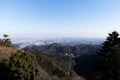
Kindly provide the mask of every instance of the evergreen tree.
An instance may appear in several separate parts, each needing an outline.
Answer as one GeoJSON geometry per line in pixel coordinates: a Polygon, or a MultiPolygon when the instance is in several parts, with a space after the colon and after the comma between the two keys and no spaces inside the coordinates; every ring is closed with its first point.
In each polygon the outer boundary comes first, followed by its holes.
{"type": "Polygon", "coordinates": [[[9,35],[5,34],[3,35],[4,39],[0,39],[0,46],[9,47],[13,47],[10,39],[9,40],[9,35]]]}
{"type": "Polygon", "coordinates": [[[6,34],[3,35],[4,38],[8,38],[10,36],[6,34]]]}
{"type": "Polygon", "coordinates": [[[109,35],[106,40],[102,45],[100,50],[99,50],[98,54],[100,57],[100,62],[98,62],[96,69],[96,71],[93,75],[95,80],[120,80],[120,42],[119,33],[115,31],[111,32],[113,33],[109,33],[109,35]]]}
{"type": "Polygon", "coordinates": [[[9,35],[5,34],[3,35],[4,39],[4,45],[7,47],[11,47],[12,46],[11,41],[9,38],[9,35]]]}

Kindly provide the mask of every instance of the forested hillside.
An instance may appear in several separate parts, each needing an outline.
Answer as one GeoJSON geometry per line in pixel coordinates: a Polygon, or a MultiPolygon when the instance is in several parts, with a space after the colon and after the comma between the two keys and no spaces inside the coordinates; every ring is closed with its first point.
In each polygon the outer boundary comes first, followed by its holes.
{"type": "MultiPolygon", "coordinates": [[[[49,74],[53,74],[54,72],[55,67],[58,67],[59,70],[61,68],[62,71],[60,72],[58,72],[64,74],[64,76],[69,73],[71,77],[73,74],[74,76],[77,75],[82,76],[88,79],[91,75],[94,70],[94,66],[97,60],[98,62],[99,58],[97,54],[96,53],[97,51],[100,47],[100,45],[85,44],[81,44],[72,46],[70,45],[66,45],[55,43],[53,43],[53,44],[37,46],[36,45],[32,45],[25,48],[23,48],[23,50],[34,53],[36,56],[37,54],[37,56],[39,63],[44,64],[40,66],[44,68],[48,71],[48,74],[51,70],[51,73],[49,74]],[[51,69],[51,67],[54,67],[54,69],[51,69]],[[43,65],[46,64],[48,65],[43,65]],[[45,67],[46,66],[48,67],[45,67]],[[63,72],[65,73],[62,73],[63,72]]],[[[61,74],[55,74],[59,76],[61,74]]],[[[69,79],[71,78],[70,76],[69,79]]]]}
{"type": "Polygon", "coordinates": [[[8,39],[8,35],[4,35],[4,38],[0,40],[0,79],[5,80],[120,80],[120,73],[119,69],[120,65],[120,40],[119,33],[115,31],[114,30],[111,34],[110,32],[105,42],[101,45],[81,44],[72,46],[70,45],[66,45],[54,43],[53,44],[38,46],[34,46],[36,45],[29,46],[21,50],[18,49],[13,46],[9,38],[8,39]]]}
{"type": "Polygon", "coordinates": [[[66,55],[72,55],[72,57],[76,57],[87,54],[90,55],[91,54],[95,54],[98,49],[100,46],[100,45],[85,44],[80,44],[72,46],[70,45],[65,45],[58,43],[52,43],[54,44],[43,45],[39,46],[33,45],[23,48],[22,50],[27,51],[31,51],[35,52],[39,54],[43,53],[47,54],[48,52],[49,54],[52,53],[66,55]]]}
{"type": "Polygon", "coordinates": [[[0,79],[3,80],[34,80],[38,78],[39,76],[39,69],[37,61],[35,56],[33,55],[20,50],[19,50],[13,46],[9,38],[8,39],[8,35],[4,35],[4,39],[0,39],[0,79]]]}
{"type": "Polygon", "coordinates": [[[0,79],[5,80],[83,80],[85,79],[79,76],[73,71],[71,67],[72,63],[72,58],[70,56],[66,56],[61,54],[57,54],[53,52],[54,53],[41,53],[33,49],[32,51],[30,50],[26,52],[18,49],[13,46],[9,38],[7,38],[8,36],[3,39],[1,39],[0,50],[0,79]]]}

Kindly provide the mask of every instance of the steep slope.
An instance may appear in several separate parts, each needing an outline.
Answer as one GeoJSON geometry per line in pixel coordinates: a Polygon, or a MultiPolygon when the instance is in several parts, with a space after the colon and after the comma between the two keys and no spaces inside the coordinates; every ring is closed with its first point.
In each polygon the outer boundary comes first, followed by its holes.
{"type": "MultiPolygon", "coordinates": [[[[73,75],[75,76],[70,77],[70,69],[69,71],[70,63],[71,62],[69,58],[70,57],[64,56],[53,54],[47,55],[49,54],[44,54],[39,56],[38,55],[36,56],[38,60],[39,66],[40,75],[37,80],[82,80],[80,77],[75,74],[73,75]],[[47,62],[48,61],[50,62],[47,62]]],[[[5,60],[3,59],[7,59],[11,57],[11,55],[15,54],[18,50],[18,49],[11,47],[0,47],[0,61],[5,60]]]]}
{"type": "MultiPolygon", "coordinates": [[[[0,63],[1,61],[9,58],[18,51],[18,49],[12,47],[2,47],[2,46],[0,46],[0,63]]],[[[44,69],[41,68],[41,66],[39,66],[40,76],[38,77],[38,80],[51,80],[50,76],[48,74],[46,71],[44,71],[44,69]]],[[[0,78],[1,78],[1,75],[0,78]]],[[[0,68],[1,68],[1,67],[0,68]]],[[[0,69],[1,70],[1,69],[0,69]]]]}
{"type": "Polygon", "coordinates": [[[11,55],[16,53],[17,51],[17,49],[12,47],[1,47],[0,45],[0,61],[3,61],[1,60],[6,59],[10,57],[11,55]]]}
{"type": "Polygon", "coordinates": [[[43,75],[39,78],[42,80],[83,80],[85,79],[81,77],[76,74],[72,69],[72,65],[73,61],[71,57],[63,55],[64,54],[57,54],[53,52],[54,53],[50,52],[52,53],[47,52],[49,53],[42,53],[34,50],[34,52],[31,52],[36,55],[38,62],[38,63],[40,66],[40,71],[44,72],[40,75],[43,75]],[[45,75],[42,74],[44,73],[45,75]]]}
{"type": "MultiPolygon", "coordinates": [[[[98,57],[96,54],[96,52],[98,49],[100,45],[94,45],[83,44],[71,46],[69,45],[63,45],[55,43],[52,44],[48,45],[36,46],[32,45],[34,46],[29,46],[23,49],[23,50],[27,51],[31,51],[36,55],[37,55],[38,62],[44,71],[45,70],[51,77],[52,74],[52,76],[54,75],[54,71],[56,71],[53,69],[57,68],[61,70],[63,71],[61,72],[67,72],[65,73],[61,73],[65,75],[67,73],[68,73],[67,76],[72,76],[73,77],[69,77],[71,79],[68,79],[68,77],[66,78],[69,80],[75,79],[76,80],[76,76],[78,80],[83,80],[78,78],[80,76],[83,76],[88,79],[91,75],[92,71],[93,73],[94,65],[99,58],[98,57]],[[69,55],[69,54],[73,54],[74,55],[69,55]],[[74,74],[75,72],[75,76],[74,74]],[[79,76],[77,76],[78,74],[79,76]]],[[[58,78],[59,78],[58,74],[56,73],[58,78]]]]}
{"type": "MultiPolygon", "coordinates": [[[[50,45],[50,48],[48,45],[49,49],[48,50],[44,49],[46,50],[43,49],[41,49],[45,51],[43,52],[38,50],[34,50],[33,48],[32,53],[32,55],[35,55],[37,59],[39,66],[39,67],[40,76],[38,76],[37,80],[84,80],[84,78],[78,76],[72,69],[72,58],[69,56],[68,55],[66,56],[63,54],[55,54],[58,53],[66,53],[66,49],[67,51],[68,53],[70,48],[71,50],[71,47],[69,46],[66,47],[68,48],[64,49],[64,46],[59,46],[59,44],[52,44],[54,45],[50,45]]],[[[11,42],[9,41],[5,42],[5,41],[1,39],[1,41],[0,42],[3,42],[1,43],[0,44],[0,64],[3,60],[11,58],[13,55],[13,54],[17,55],[16,54],[18,51],[23,52],[25,51],[22,51],[12,46],[11,42]]],[[[2,68],[0,65],[0,70],[2,70],[4,72],[3,66],[2,68]]],[[[4,73],[0,74],[0,79],[1,77],[1,75],[4,73]]],[[[27,53],[26,51],[25,53],[27,53]]]]}

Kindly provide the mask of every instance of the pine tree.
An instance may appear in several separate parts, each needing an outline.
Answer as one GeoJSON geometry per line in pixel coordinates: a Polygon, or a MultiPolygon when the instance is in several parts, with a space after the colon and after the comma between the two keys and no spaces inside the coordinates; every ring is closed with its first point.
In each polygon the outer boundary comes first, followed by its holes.
{"type": "Polygon", "coordinates": [[[11,40],[9,39],[9,35],[5,34],[3,35],[4,39],[3,38],[4,42],[4,45],[7,47],[12,47],[11,40]]]}
{"type": "Polygon", "coordinates": [[[97,64],[96,71],[93,75],[94,75],[94,79],[97,80],[120,80],[120,42],[119,33],[115,31],[111,32],[113,33],[109,33],[109,35],[106,40],[102,45],[100,50],[99,50],[98,54],[100,57],[100,62],[97,64]]]}
{"type": "Polygon", "coordinates": [[[13,46],[11,42],[11,38],[10,40],[9,35],[5,34],[3,35],[4,39],[1,39],[0,37],[0,46],[9,47],[13,47],[13,46]]]}

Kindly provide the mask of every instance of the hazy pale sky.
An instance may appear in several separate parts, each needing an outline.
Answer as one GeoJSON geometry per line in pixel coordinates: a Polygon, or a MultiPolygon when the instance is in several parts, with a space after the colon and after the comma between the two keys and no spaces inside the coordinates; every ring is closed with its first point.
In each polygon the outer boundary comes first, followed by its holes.
{"type": "Polygon", "coordinates": [[[0,34],[4,34],[4,33],[8,34],[13,37],[19,36],[20,37],[29,37],[46,36],[52,36],[50,37],[57,36],[66,36],[85,37],[106,37],[108,33],[114,30],[118,30],[116,31],[120,32],[120,0],[0,0],[0,34]]]}

